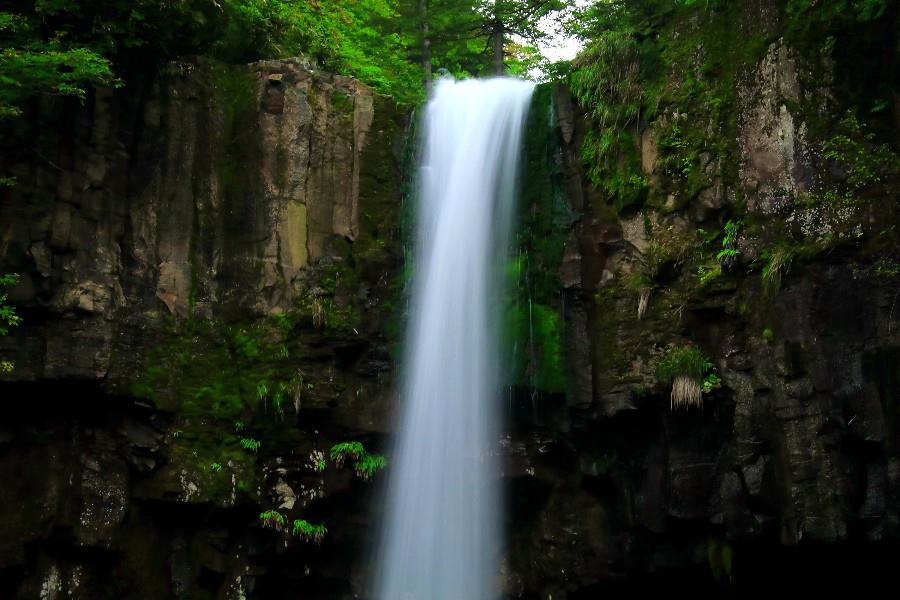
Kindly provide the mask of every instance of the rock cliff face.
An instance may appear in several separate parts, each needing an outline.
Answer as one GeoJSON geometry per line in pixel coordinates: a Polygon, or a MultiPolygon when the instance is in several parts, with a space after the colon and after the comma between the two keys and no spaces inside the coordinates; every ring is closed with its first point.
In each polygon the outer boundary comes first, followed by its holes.
{"type": "MultiPolygon", "coordinates": [[[[512,513],[508,589],[513,597],[582,598],[613,592],[660,592],[687,580],[699,595],[720,596],[727,587],[750,597],[781,574],[799,581],[788,588],[836,593],[854,586],[848,569],[869,580],[882,579],[900,533],[900,461],[896,436],[900,330],[898,319],[897,159],[875,143],[854,146],[860,126],[843,117],[849,101],[840,95],[854,75],[820,48],[804,47],[785,37],[779,2],[751,2],[674,22],[664,32],[662,99],[657,113],[630,125],[644,194],[639,205],[616,210],[601,185],[580,171],[582,142],[592,123],[563,88],[538,91],[535,110],[552,106],[553,122],[530,121],[530,147],[547,147],[547,137],[558,140],[561,151],[528,152],[526,194],[524,244],[531,262],[556,271],[558,288],[548,295],[532,285],[530,297],[564,316],[567,390],[563,395],[545,386],[520,388],[512,445],[522,458],[510,468],[512,513]],[[711,363],[701,407],[670,409],[671,381],[660,374],[660,366],[679,349],[698,349],[711,363]],[[735,56],[715,55],[721,37],[760,44],[735,56]],[[867,155],[879,181],[852,184],[860,166],[849,154],[867,155]],[[561,220],[569,225],[563,252],[554,252],[543,243],[561,220]],[[823,569],[833,574],[824,581],[816,573],[823,569]],[[610,582],[630,580],[629,589],[610,582]]],[[[544,369],[553,344],[535,335],[539,348],[527,361],[530,373],[544,369]]]]}
{"type": "MultiPolygon", "coordinates": [[[[84,107],[44,102],[4,135],[3,172],[18,182],[2,196],[0,270],[24,276],[10,296],[26,321],[0,342],[0,356],[17,364],[0,385],[6,406],[0,436],[0,596],[23,598],[367,598],[382,476],[366,482],[326,457],[333,444],[353,440],[372,450],[388,447],[403,286],[401,225],[406,114],[353,80],[317,73],[298,61],[264,62],[241,68],[196,61],[171,66],[155,81],[95,94],[84,107]],[[320,546],[292,533],[294,519],[327,525],[320,546]]],[[[594,598],[601,594],[665,592],[679,583],[701,596],[756,593],[779,575],[795,578],[778,589],[834,591],[856,574],[867,581],[888,577],[900,534],[900,446],[897,441],[900,325],[896,190],[882,181],[849,188],[859,167],[828,155],[835,137],[859,138],[827,118],[842,112],[848,75],[837,61],[784,39],[775,1],[742,2],[732,31],[695,17],[674,23],[668,34],[689,47],[664,75],[675,93],[691,73],[715,78],[713,99],[692,91],[635,126],[640,173],[647,187],[643,204],[618,210],[581,168],[581,147],[591,122],[563,87],[539,87],[530,116],[516,269],[520,284],[509,293],[509,327],[529,352],[511,352],[510,426],[503,440],[509,531],[502,583],[508,598],[594,598]],[[657,370],[671,348],[696,348],[711,361],[702,408],[671,410],[671,384],[657,370]],[[709,67],[704,62],[717,46],[713,35],[754,44],[745,61],[709,67]]]]}
{"type": "MultiPolygon", "coordinates": [[[[349,78],[318,75],[300,62],[278,61],[236,70],[203,62],[170,65],[160,82],[136,97],[99,89],[85,110],[73,111],[71,106],[46,105],[36,109],[37,121],[13,133],[21,146],[6,156],[6,171],[20,183],[7,194],[2,241],[6,267],[22,271],[24,278],[12,300],[41,306],[49,316],[37,330],[23,329],[22,341],[9,350],[19,354],[17,379],[101,379],[129,371],[115,351],[116,343],[134,344],[116,317],[127,314],[139,320],[155,320],[160,310],[176,317],[215,315],[234,310],[259,315],[274,314],[292,307],[303,287],[298,281],[307,266],[334,255],[335,240],[353,241],[360,235],[360,170],[375,112],[372,92],[349,78]]],[[[390,145],[378,151],[391,154],[390,145]]]]}
{"type": "Polygon", "coordinates": [[[20,272],[22,281],[10,294],[25,322],[3,341],[2,354],[17,365],[2,385],[9,409],[0,430],[0,471],[4,473],[0,595],[23,598],[275,597],[279,589],[315,589],[320,597],[339,597],[361,584],[347,575],[343,553],[365,548],[369,530],[354,526],[370,486],[334,467],[322,475],[315,467],[333,443],[369,439],[383,428],[391,391],[390,335],[399,294],[401,179],[406,113],[350,78],[321,74],[296,59],[229,67],[201,60],[172,65],[154,82],[117,91],[98,90],[84,107],[50,101],[37,106],[7,134],[3,165],[18,184],[4,193],[1,233],[4,272],[20,272]],[[334,550],[305,544],[283,532],[267,533],[258,514],[274,508],[292,517],[327,522],[334,550]],[[285,576],[261,582],[255,560],[262,549],[267,570],[283,561],[285,576]],[[340,517],[343,527],[323,517],[317,503],[340,517]],[[329,568],[313,567],[305,556],[331,563],[329,568]]]}

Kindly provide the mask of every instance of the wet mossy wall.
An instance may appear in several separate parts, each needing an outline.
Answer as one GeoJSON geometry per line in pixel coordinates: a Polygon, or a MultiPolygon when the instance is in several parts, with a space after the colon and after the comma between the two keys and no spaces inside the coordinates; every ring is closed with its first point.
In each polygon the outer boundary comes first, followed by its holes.
{"type": "Polygon", "coordinates": [[[512,385],[553,394],[565,393],[567,388],[567,371],[562,337],[564,333],[560,271],[569,230],[575,216],[570,206],[559,156],[560,141],[553,98],[553,85],[545,84],[536,87],[525,125],[525,135],[522,153],[520,194],[512,241],[512,255],[506,265],[507,293],[505,312],[505,345],[510,367],[509,381],[512,385]]]}

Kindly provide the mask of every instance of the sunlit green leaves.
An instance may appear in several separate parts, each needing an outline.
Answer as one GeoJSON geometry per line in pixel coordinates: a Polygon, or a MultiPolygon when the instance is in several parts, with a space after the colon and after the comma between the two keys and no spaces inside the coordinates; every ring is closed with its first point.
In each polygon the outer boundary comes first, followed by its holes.
{"type": "Polygon", "coordinates": [[[59,37],[44,41],[35,34],[31,25],[25,17],[0,11],[0,42],[4,47],[0,52],[0,119],[19,115],[21,103],[31,97],[41,94],[68,96],[84,99],[87,87],[91,85],[115,85],[117,81],[112,73],[109,61],[94,51],[81,47],[68,47],[59,37]]]}

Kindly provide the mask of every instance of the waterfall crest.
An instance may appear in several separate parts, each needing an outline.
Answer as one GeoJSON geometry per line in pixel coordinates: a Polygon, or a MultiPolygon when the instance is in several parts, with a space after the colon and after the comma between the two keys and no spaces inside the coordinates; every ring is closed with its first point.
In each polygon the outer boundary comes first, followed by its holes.
{"type": "Polygon", "coordinates": [[[522,132],[533,88],[531,83],[505,78],[483,80],[440,80],[424,114],[424,133],[418,192],[416,263],[403,379],[401,427],[391,469],[385,527],[376,584],[378,600],[487,600],[495,595],[501,537],[497,462],[498,312],[502,278],[497,265],[507,245],[516,185],[522,132]]]}

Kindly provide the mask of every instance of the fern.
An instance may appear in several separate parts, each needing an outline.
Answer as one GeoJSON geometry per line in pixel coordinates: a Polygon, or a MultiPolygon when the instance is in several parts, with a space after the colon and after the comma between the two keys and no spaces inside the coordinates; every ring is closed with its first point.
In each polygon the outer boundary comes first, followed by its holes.
{"type": "Polygon", "coordinates": [[[354,470],[359,477],[364,480],[369,480],[377,471],[385,468],[387,463],[384,456],[373,454],[367,454],[354,464],[354,470]]]}
{"type": "Polygon", "coordinates": [[[356,441],[337,444],[332,447],[330,453],[330,458],[338,468],[342,468],[346,462],[352,462],[354,470],[357,476],[364,480],[369,480],[377,471],[386,467],[387,463],[386,458],[380,455],[367,453],[361,443],[356,441]]]}
{"type": "Polygon", "coordinates": [[[259,519],[262,523],[262,527],[273,529],[277,531],[283,531],[286,524],[286,519],[281,513],[276,510],[268,510],[259,514],[259,519]]]}
{"type": "Polygon", "coordinates": [[[334,445],[330,451],[330,458],[338,468],[342,468],[346,459],[349,457],[352,461],[358,460],[365,455],[365,450],[363,446],[360,442],[346,442],[334,445]]]}
{"type": "Polygon", "coordinates": [[[305,520],[301,519],[293,520],[293,527],[292,531],[293,535],[300,538],[305,541],[320,544],[327,533],[327,528],[321,524],[312,524],[305,520]]]}
{"type": "Polygon", "coordinates": [[[246,450],[256,453],[261,446],[261,442],[252,438],[245,437],[240,439],[240,445],[246,450]]]}

